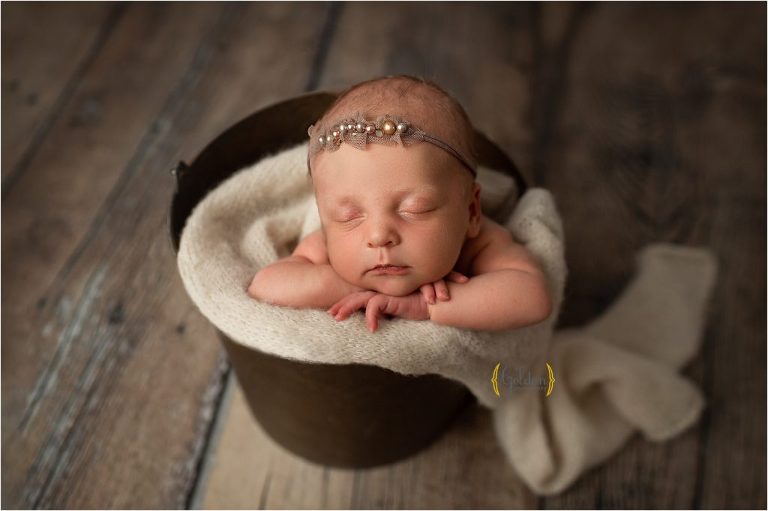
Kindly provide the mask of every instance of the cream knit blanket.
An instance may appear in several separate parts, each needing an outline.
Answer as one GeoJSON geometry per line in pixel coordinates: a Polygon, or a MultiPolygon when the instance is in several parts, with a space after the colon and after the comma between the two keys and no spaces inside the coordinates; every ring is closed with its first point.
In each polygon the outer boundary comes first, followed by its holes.
{"type": "Polygon", "coordinates": [[[615,303],[601,316],[583,328],[552,331],[562,303],[566,274],[562,224],[550,192],[533,188],[518,199],[512,179],[487,169],[479,171],[484,213],[499,214],[512,210],[505,224],[543,266],[553,296],[554,312],[546,321],[530,327],[501,332],[469,331],[438,325],[428,321],[384,320],[375,334],[367,331],[362,313],[338,323],[324,311],[288,309],[261,303],[248,297],[245,291],[257,269],[289,254],[299,239],[320,225],[306,166],[306,143],[278,153],[236,173],[206,196],[191,214],[182,235],[178,255],[178,267],[187,292],[205,317],[234,341],[284,358],[330,364],[360,363],[379,366],[404,374],[438,374],[464,383],[485,407],[492,408],[497,439],[515,470],[531,489],[541,495],[558,493],[573,483],[585,470],[606,460],[638,429],[651,441],[662,441],[677,435],[696,421],[705,403],[700,391],[678,372],[698,351],[706,306],[716,273],[716,262],[708,250],[665,244],[648,245],[638,254],[636,275],[615,303]],[[500,381],[498,397],[491,383],[492,371],[500,363],[511,371],[541,375],[548,362],[557,382],[548,398],[539,388],[506,386],[500,381]]]}

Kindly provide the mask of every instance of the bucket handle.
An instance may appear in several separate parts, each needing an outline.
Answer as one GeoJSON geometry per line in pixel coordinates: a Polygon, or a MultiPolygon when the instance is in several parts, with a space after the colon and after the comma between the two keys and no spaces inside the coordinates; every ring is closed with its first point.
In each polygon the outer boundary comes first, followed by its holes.
{"type": "Polygon", "coordinates": [[[175,166],[170,169],[170,174],[175,177],[176,180],[177,190],[181,181],[186,173],[189,169],[189,166],[183,161],[179,161],[175,166]]]}

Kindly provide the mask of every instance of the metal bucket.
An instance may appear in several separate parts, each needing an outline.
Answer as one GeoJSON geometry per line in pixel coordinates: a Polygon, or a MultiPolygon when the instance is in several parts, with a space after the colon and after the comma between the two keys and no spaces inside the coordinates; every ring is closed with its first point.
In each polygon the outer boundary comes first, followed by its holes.
{"type": "MultiPolygon", "coordinates": [[[[305,363],[274,356],[235,342],[217,330],[253,415],[265,431],[281,446],[312,462],[335,467],[360,468],[382,465],[403,459],[426,447],[446,430],[455,417],[467,406],[476,402],[475,398],[461,383],[436,375],[406,376],[377,366],[357,364],[338,365],[305,363]]],[[[211,142],[189,165],[179,161],[173,171],[177,184],[170,208],[170,230],[175,252],[188,216],[205,195],[233,173],[256,162],[265,156],[306,141],[308,126],[320,117],[335,98],[335,94],[320,92],[297,97],[260,110],[234,125],[211,142]]],[[[516,180],[521,195],[525,189],[525,181],[511,160],[494,144],[478,132],[476,136],[481,165],[507,172],[516,180]]]]}

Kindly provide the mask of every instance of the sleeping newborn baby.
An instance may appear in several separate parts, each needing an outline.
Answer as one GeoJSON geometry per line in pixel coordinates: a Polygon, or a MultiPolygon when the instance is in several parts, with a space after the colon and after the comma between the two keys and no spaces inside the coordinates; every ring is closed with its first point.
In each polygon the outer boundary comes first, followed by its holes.
{"type": "Polygon", "coordinates": [[[475,181],[476,161],[473,145],[473,128],[460,104],[436,84],[406,75],[376,79],[358,84],[343,92],[310,130],[308,162],[322,227],[301,240],[291,255],[261,269],[253,278],[247,294],[258,300],[282,306],[325,309],[340,322],[362,308],[369,330],[376,331],[381,318],[392,317],[421,320],[467,329],[496,330],[516,328],[541,322],[551,314],[552,306],[545,280],[538,264],[504,227],[481,215],[479,186],[475,181]]]}

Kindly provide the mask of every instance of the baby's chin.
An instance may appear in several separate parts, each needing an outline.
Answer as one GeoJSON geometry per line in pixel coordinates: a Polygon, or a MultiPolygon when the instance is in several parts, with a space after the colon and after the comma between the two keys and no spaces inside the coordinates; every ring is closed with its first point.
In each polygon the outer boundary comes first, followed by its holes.
{"type": "Polygon", "coordinates": [[[404,279],[400,277],[390,276],[359,284],[362,287],[384,294],[397,297],[410,295],[421,287],[421,284],[413,282],[409,279],[404,279]]]}

